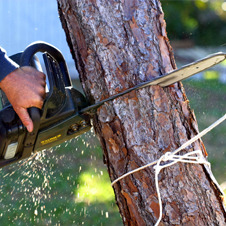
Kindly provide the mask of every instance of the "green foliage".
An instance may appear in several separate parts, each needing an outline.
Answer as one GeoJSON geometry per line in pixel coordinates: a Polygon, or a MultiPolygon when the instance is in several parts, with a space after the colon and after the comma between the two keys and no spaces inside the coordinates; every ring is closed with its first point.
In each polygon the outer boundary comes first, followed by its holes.
{"type": "Polygon", "coordinates": [[[162,0],[162,7],[165,14],[165,19],[167,24],[167,28],[168,36],[170,40],[189,40],[193,41],[197,45],[210,45],[214,46],[226,44],[226,31],[225,27],[226,17],[226,5],[223,6],[224,0],[210,1],[212,0],[203,0],[187,1],[183,0],[179,1],[166,0],[162,0]]]}

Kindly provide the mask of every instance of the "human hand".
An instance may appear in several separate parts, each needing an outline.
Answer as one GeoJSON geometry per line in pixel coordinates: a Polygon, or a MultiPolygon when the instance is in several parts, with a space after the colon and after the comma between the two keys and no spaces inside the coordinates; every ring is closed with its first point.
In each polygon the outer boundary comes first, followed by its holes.
{"type": "Polygon", "coordinates": [[[46,83],[45,80],[45,74],[36,70],[35,68],[26,66],[17,69],[12,72],[5,77],[0,83],[0,87],[6,95],[9,101],[12,105],[15,111],[18,115],[22,122],[29,132],[33,132],[33,123],[28,113],[27,108],[34,107],[41,109],[43,105],[45,96],[46,95],[45,90],[46,83]]]}

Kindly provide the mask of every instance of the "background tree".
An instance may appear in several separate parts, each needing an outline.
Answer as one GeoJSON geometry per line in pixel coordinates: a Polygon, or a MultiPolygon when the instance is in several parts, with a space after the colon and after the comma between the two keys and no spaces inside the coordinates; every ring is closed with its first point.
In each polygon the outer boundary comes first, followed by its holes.
{"type": "MultiPolygon", "coordinates": [[[[172,51],[166,33],[162,9],[159,1],[149,0],[128,0],[120,1],[108,0],[104,1],[94,0],[82,0],[78,1],[58,0],[60,17],[66,34],[67,40],[79,72],[84,91],[90,103],[95,103],[135,85],[166,73],[176,68],[172,51]]],[[[110,102],[99,108],[94,118],[94,126],[101,143],[104,154],[104,160],[107,165],[109,174],[112,181],[129,171],[157,159],[166,152],[174,150],[198,133],[198,129],[195,117],[191,110],[181,82],[166,88],[162,88],[158,86],[153,86],[129,93],[110,102]]],[[[159,180],[164,209],[164,214],[161,225],[225,225],[225,214],[219,194],[211,182],[201,165],[179,163],[161,172],[159,180]]],[[[123,221],[125,225],[151,225],[155,223],[159,215],[159,206],[154,183],[154,171],[151,167],[134,174],[118,182],[114,187],[117,202],[123,221]]],[[[184,151],[184,153],[197,149],[202,149],[205,156],[204,147],[200,139],[184,151]]]]}

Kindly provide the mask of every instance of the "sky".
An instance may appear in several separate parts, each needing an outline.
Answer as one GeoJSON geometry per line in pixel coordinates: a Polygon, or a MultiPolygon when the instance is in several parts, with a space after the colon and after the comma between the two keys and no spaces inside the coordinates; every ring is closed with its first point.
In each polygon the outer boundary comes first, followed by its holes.
{"type": "Polygon", "coordinates": [[[69,70],[72,76],[78,76],[74,66],[74,62],[71,56],[66,40],[65,34],[62,28],[60,20],[58,14],[57,4],[57,0],[0,0],[0,13],[1,17],[0,26],[1,27],[0,34],[0,46],[4,48],[9,56],[22,51],[31,43],[35,41],[44,41],[49,43],[57,47],[63,54],[68,64],[69,70]]]}

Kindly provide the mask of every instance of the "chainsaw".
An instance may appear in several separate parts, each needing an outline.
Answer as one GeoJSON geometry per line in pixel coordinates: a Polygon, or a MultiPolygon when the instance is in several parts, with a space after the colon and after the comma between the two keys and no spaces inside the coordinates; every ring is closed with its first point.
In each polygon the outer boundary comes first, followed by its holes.
{"type": "Polygon", "coordinates": [[[35,54],[39,52],[43,53],[43,60],[45,65],[48,82],[48,89],[42,110],[34,107],[28,109],[29,114],[34,124],[34,128],[32,132],[28,132],[25,126],[24,126],[3,92],[1,90],[2,108],[0,112],[0,168],[15,162],[29,157],[35,153],[52,147],[83,134],[91,129],[91,115],[95,114],[97,108],[107,102],[132,91],[152,85],[158,85],[165,87],[189,77],[215,65],[226,59],[226,55],[222,53],[216,53],[175,70],[162,76],[140,84],[92,105],[89,105],[83,94],[77,90],[73,88],[71,80],[63,54],[56,47],[44,42],[34,42],[25,49],[24,52],[13,55],[10,58],[21,66],[30,66],[34,67],[38,70],[43,71],[39,60],[35,54]]]}

